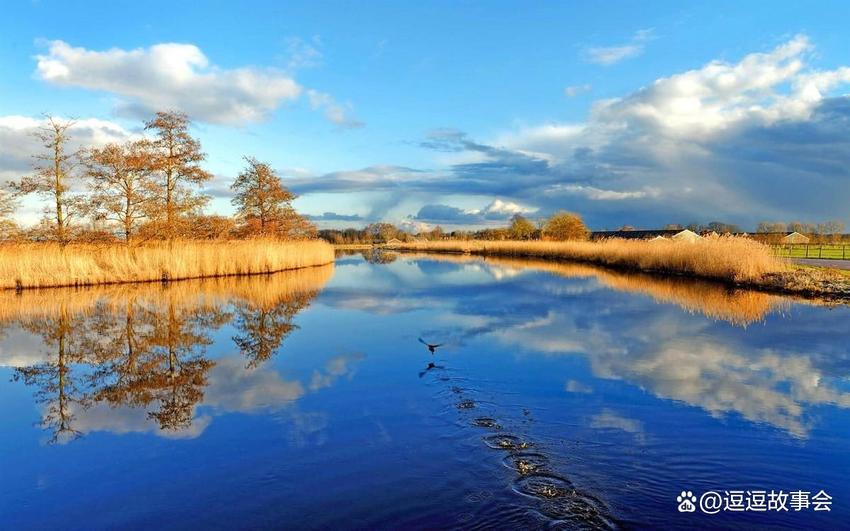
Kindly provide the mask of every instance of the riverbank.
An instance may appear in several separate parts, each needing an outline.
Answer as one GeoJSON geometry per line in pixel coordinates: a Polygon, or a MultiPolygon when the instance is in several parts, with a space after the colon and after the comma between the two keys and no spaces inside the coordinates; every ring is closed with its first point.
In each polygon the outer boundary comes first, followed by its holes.
{"type": "Polygon", "coordinates": [[[375,246],[372,244],[333,244],[333,248],[336,250],[364,250],[371,249],[375,246]]]}
{"type": "Polygon", "coordinates": [[[122,244],[98,245],[72,244],[64,247],[47,243],[13,244],[0,246],[0,289],[14,289],[81,286],[264,274],[328,264],[334,262],[334,248],[329,244],[319,240],[299,241],[256,240],[227,241],[188,241],[160,242],[128,247],[122,244]]]}
{"type": "Polygon", "coordinates": [[[445,241],[402,243],[393,245],[392,249],[402,251],[461,253],[486,256],[522,257],[596,264],[616,269],[638,271],[718,281],[737,286],[809,296],[822,296],[850,298],[850,276],[831,270],[795,266],[775,256],[769,247],[747,238],[733,237],[715,237],[692,242],[665,240],[653,240],[649,241],[613,239],[596,242],[575,241],[565,242],[529,241],[445,241]]]}

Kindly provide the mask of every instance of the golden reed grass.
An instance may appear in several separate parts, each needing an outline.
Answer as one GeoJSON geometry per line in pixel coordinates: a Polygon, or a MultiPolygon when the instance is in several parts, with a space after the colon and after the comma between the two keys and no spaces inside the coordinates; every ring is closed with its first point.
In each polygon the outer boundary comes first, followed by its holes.
{"type": "Polygon", "coordinates": [[[457,255],[416,253],[411,256],[459,263],[482,262],[494,266],[515,270],[531,269],[569,278],[594,278],[603,286],[618,291],[648,295],[658,302],[676,305],[690,313],[700,313],[712,319],[722,320],[738,326],[745,326],[762,320],[769,312],[785,310],[789,305],[788,298],[757,291],[742,289],[730,289],[722,284],[694,279],[671,278],[659,277],[637,272],[622,272],[579,263],[547,261],[538,259],[494,257],[480,257],[457,255]]]}
{"type": "Polygon", "coordinates": [[[508,256],[584,262],[634,270],[666,273],[742,283],[758,282],[764,275],[784,271],[786,267],[782,261],[774,256],[770,248],[749,238],[723,236],[702,239],[694,242],[667,240],[642,241],[638,240],[610,239],[596,242],[576,241],[561,242],[539,241],[522,242],[516,241],[446,241],[405,243],[394,245],[393,249],[434,252],[456,252],[492,256],[508,256]]]}
{"type": "Polygon", "coordinates": [[[129,247],[122,245],[70,245],[63,247],[52,244],[12,244],[0,246],[0,288],[23,288],[76,286],[260,274],[327,264],[334,262],[333,246],[322,241],[252,240],[199,242],[195,241],[178,241],[129,247]]]}
{"type": "Polygon", "coordinates": [[[146,305],[157,307],[172,306],[183,309],[215,309],[231,303],[242,303],[255,308],[268,309],[285,302],[301,297],[313,297],[323,288],[333,275],[334,265],[328,265],[291,270],[272,274],[240,277],[235,276],[187,280],[165,284],[155,283],[115,284],[70,288],[29,289],[19,293],[12,291],[0,291],[0,324],[21,320],[55,318],[61,315],[86,316],[100,303],[116,309],[124,308],[128,301],[142,302],[146,305]]]}

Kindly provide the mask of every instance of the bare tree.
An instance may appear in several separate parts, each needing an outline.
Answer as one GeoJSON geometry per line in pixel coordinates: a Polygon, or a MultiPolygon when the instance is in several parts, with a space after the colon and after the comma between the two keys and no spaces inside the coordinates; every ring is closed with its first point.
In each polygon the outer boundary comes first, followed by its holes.
{"type": "Polygon", "coordinates": [[[152,146],[150,142],[142,140],[118,144],[110,144],[101,148],[88,149],[85,161],[87,169],[86,174],[89,179],[92,192],[92,202],[96,210],[108,220],[119,223],[123,231],[126,243],[130,244],[139,221],[148,215],[147,207],[155,197],[154,184],[151,180],[152,166],[152,146]]]}
{"type": "Polygon", "coordinates": [[[46,125],[34,133],[35,137],[41,141],[47,152],[42,155],[35,155],[34,174],[22,178],[19,182],[13,182],[9,185],[16,195],[25,195],[34,193],[51,199],[53,204],[53,228],[55,239],[64,245],[69,241],[69,226],[73,216],[85,214],[83,199],[69,194],[69,180],[75,177],[74,171],[78,161],[77,153],[68,153],[66,149],[69,141],[69,129],[74,125],[74,121],[63,121],[46,114],[46,125]]]}
{"type": "Polygon", "coordinates": [[[15,238],[20,235],[20,228],[12,217],[16,210],[18,205],[15,196],[7,192],[0,190],[0,240],[7,241],[15,238]]]}
{"type": "Polygon", "coordinates": [[[208,197],[196,194],[186,184],[199,185],[211,179],[212,175],[199,166],[205,160],[206,154],[202,152],[200,142],[189,134],[190,120],[185,113],[173,112],[158,112],[154,118],[145,124],[145,129],[155,132],[156,139],[153,143],[154,155],[151,168],[161,177],[159,201],[161,205],[162,217],[165,224],[162,228],[169,239],[173,237],[178,218],[186,213],[198,210],[206,204],[208,197]]]}

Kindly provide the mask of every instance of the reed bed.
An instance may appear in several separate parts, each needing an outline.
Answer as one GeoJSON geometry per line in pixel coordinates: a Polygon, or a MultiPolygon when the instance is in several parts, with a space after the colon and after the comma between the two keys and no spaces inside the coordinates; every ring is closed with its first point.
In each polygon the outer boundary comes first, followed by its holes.
{"type": "Polygon", "coordinates": [[[446,241],[405,243],[394,245],[393,249],[429,252],[446,252],[465,253],[489,256],[523,257],[583,262],[634,270],[682,275],[738,283],[756,283],[767,275],[783,272],[787,266],[773,254],[769,247],[747,238],[723,236],[691,242],[664,240],[648,241],[613,239],[596,242],[575,241],[561,242],[537,241],[524,242],[512,241],[446,241]]]}
{"type": "Polygon", "coordinates": [[[13,244],[0,246],[0,288],[34,288],[79,286],[262,274],[327,264],[334,262],[334,251],[331,245],[321,241],[240,240],[236,241],[178,241],[129,247],[122,245],[69,245],[65,247],[52,244],[13,244]]]}
{"type": "Polygon", "coordinates": [[[222,307],[228,304],[242,304],[255,308],[267,310],[283,303],[301,298],[312,298],[323,288],[333,275],[334,265],[326,265],[285,271],[269,275],[256,275],[244,277],[222,277],[206,279],[194,279],[165,284],[155,283],[115,284],[70,288],[28,289],[21,293],[6,291],[0,292],[0,326],[21,320],[54,319],[63,316],[87,316],[100,304],[119,312],[129,303],[142,303],[148,306],[159,307],[171,306],[189,310],[208,310],[222,307]]]}

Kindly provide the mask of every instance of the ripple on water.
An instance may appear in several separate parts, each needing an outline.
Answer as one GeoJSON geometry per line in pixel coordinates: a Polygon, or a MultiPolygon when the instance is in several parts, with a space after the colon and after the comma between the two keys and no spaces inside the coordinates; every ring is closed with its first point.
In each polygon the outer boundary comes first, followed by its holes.
{"type": "Polygon", "coordinates": [[[566,498],[575,492],[571,483],[564,478],[551,474],[538,473],[525,475],[514,482],[514,490],[521,494],[545,500],[566,498]]]}
{"type": "Polygon", "coordinates": [[[533,443],[523,440],[516,436],[508,434],[495,434],[486,436],[483,439],[486,445],[491,448],[512,451],[523,450],[531,447],[533,443]]]}
{"type": "Polygon", "coordinates": [[[548,466],[549,461],[548,457],[543,454],[530,452],[510,453],[503,460],[504,465],[516,471],[522,475],[527,475],[542,471],[548,466]]]}
{"type": "Polygon", "coordinates": [[[498,429],[500,427],[496,420],[490,417],[478,417],[473,420],[472,423],[475,426],[485,428],[493,428],[498,429]]]}
{"type": "Polygon", "coordinates": [[[466,399],[457,403],[456,406],[459,409],[472,409],[476,407],[476,405],[474,401],[470,399],[466,399]]]}
{"type": "Polygon", "coordinates": [[[540,500],[539,512],[548,518],[561,522],[567,523],[569,529],[615,529],[617,525],[606,509],[604,504],[590,494],[578,490],[566,479],[553,474],[539,473],[533,473],[522,477],[515,481],[513,487],[516,492],[540,500]]]}
{"type": "Polygon", "coordinates": [[[618,525],[605,508],[603,504],[593,497],[585,493],[574,491],[566,497],[543,501],[540,507],[540,512],[548,517],[558,521],[567,523],[569,529],[591,529],[595,530],[616,529],[618,525]]]}

